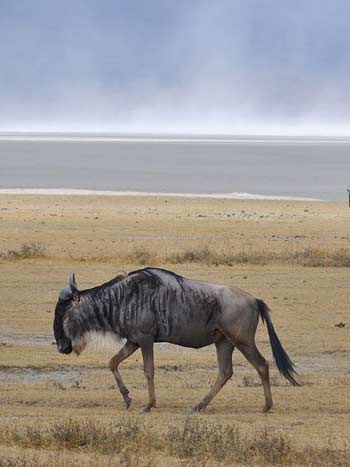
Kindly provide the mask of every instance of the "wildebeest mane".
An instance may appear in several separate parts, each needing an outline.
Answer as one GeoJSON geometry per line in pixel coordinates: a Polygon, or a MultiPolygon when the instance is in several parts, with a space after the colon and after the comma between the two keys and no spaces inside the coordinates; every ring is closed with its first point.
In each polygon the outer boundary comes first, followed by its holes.
{"type": "Polygon", "coordinates": [[[184,279],[185,278],[181,276],[172,271],[170,271],[166,269],[155,267],[146,267],[146,268],[135,270],[128,273],[128,277],[136,274],[140,274],[145,276],[152,277],[158,282],[162,283],[163,284],[164,282],[161,277],[161,275],[155,274],[154,270],[167,275],[168,275],[176,279],[177,282],[181,285],[184,279]]]}
{"type": "Polygon", "coordinates": [[[164,284],[162,277],[154,272],[155,271],[166,274],[176,279],[177,282],[181,285],[184,279],[183,277],[179,275],[174,272],[161,268],[153,267],[148,267],[140,269],[134,270],[126,274],[120,274],[115,277],[109,281],[97,286],[79,291],[79,295],[85,295],[89,294],[92,298],[96,295],[102,292],[106,289],[127,278],[136,275],[140,275],[143,279],[147,279],[151,278],[157,283],[164,284]]]}
{"type": "Polygon", "coordinates": [[[97,286],[79,291],[79,294],[82,295],[90,294],[92,297],[98,293],[104,291],[105,289],[110,287],[126,278],[127,276],[123,274],[119,274],[119,275],[115,277],[111,280],[98,286],[97,286]]]}

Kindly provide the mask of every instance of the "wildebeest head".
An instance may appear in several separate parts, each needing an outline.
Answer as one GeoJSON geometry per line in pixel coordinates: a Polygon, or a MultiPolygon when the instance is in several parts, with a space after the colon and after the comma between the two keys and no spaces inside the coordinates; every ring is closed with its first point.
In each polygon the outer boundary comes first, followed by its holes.
{"type": "Polygon", "coordinates": [[[75,301],[79,300],[79,293],[75,279],[75,274],[70,274],[68,286],[61,290],[56,306],[55,310],[55,314],[53,326],[54,335],[59,353],[70,354],[73,350],[71,338],[67,334],[65,328],[64,323],[67,318],[68,313],[72,308],[75,301]]]}

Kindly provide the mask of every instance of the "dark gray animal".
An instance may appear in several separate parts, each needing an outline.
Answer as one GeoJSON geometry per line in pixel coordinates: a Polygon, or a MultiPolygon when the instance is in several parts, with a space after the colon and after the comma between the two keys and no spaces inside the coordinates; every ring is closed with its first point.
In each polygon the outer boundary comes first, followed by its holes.
{"type": "Polygon", "coordinates": [[[208,394],[193,410],[199,411],[205,408],[233,374],[232,367],[232,355],[234,347],[238,348],[257,371],[262,381],[265,398],[264,412],[271,410],[272,402],[268,363],[258,351],[254,340],[259,317],[266,322],[273,354],[279,371],[294,385],[298,385],[293,376],[295,372],[294,366],[282,346],[274,330],[267,305],[261,300],[236,287],[232,287],[184,278],[172,272],[157,268],[147,268],[131,272],[125,276],[119,276],[107,283],[87,290],[79,291],[73,274],[70,278],[68,287],[61,291],[56,307],[53,329],[59,352],[69,354],[74,350],[77,354],[81,353],[87,344],[97,336],[117,339],[126,339],[126,343],[111,360],[109,365],[128,409],[131,403],[128,390],[124,384],[118,369],[120,363],[141,347],[143,358],[145,375],[148,381],[149,401],[144,410],[148,411],[156,405],[154,385],[154,367],[153,346],[154,342],[167,342],[191,348],[199,348],[212,344],[216,346],[219,372],[216,382],[208,394]]]}

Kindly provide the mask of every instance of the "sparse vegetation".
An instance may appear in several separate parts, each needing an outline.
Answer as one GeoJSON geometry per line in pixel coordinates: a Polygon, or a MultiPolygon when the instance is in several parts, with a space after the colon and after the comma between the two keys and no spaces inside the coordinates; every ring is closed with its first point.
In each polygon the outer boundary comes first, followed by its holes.
{"type": "Polygon", "coordinates": [[[0,259],[5,260],[12,261],[24,259],[35,258],[43,258],[45,255],[45,249],[42,245],[34,243],[24,243],[17,249],[10,249],[3,253],[0,253],[0,259]]]}
{"type": "Polygon", "coordinates": [[[232,464],[236,463],[261,465],[270,464],[290,464],[294,462],[298,459],[298,451],[292,449],[290,440],[285,436],[278,434],[270,434],[266,431],[254,433],[251,437],[242,434],[236,426],[212,425],[188,418],[183,427],[176,427],[169,430],[168,436],[171,452],[180,458],[189,458],[194,457],[200,459],[206,459],[211,458],[217,461],[226,461],[232,464]]]}
{"type": "MultiPolygon", "coordinates": [[[[162,256],[155,253],[149,250],[144,246],[138,246],[129,253],[119,255],[118,257],[109,256],[91,257],[90,260],[97,262],[109,262],[111,261],[132,263],[141,265],[170,264],[183,264],[188,263],[205,264],[209,266],[232,266],[238,264],[265,265],[268,264],[292,264],[310,267],[350,267],[350,249],[341,248],[333,252],[316,248],[305,248],[301,250],[293,251],[288,250],[277,252],[266,251],[242,250],[234,252],[229,252],[222,250],[213,250],[208,247],[187,249],[162,256]]],[[[0,260],[7,261],[13,261],[25,259],[40,259],[46,256],[46,249],[41,244],[31,243],[24,243],[17,249],[10,249],[0,254],[0,260]]],[[[90,258],[82,257],[76,260],[83,262],[90,258]]]]}
{"type": "MultiPolygon", "coordinates": [[[[298,265],[308,267],[350,267],[350,250],[342,248],[332,252],[315,248],[306,248],[296,251],[287,250],[274,252],[270,251],[240,250],[236,252],[229,252],[222,250],[213,250],[208,247],[188,249],[188,248],[183,251],[177,251],[166,255],[156,254],[143,246],[136,248],[129,253],[115,257],[111,256],[91,257],[90,260],[96,262],[103,262],[107,263],[112,261],[142,265],[183,264],[189,263],[198,264],[202,264],[210,266],[231,266],[243,264],[251,265],[284,264],[298,265]]],[[[83,262],[88,259],[84,257],[77,260],[83,262]]]]}
{"type": "Polygon", "coordinates": [[[79,452],[50,450],[34,450],[27,449],[24,454],[18,455],[14,454],[0,455],[0,467],[78,467],[154,467],[154,464],[144,456],[140,456],[139,453],[134,453],[128,450],[117,455],[101,455],[89,452],[86,454],[79,452]]]}
{"type": "Polygon", "coordinates": [[[216,252],[207,247],[197,250],[186,250],[183,252],[177,252],[166,257],[165,261],[173,264],[192,263],[199,263],[216,266],[221,265],[231,266],[235,264],[245,264],[262,265],[270,263],[296,264],[304,266],[315,267],[350,267],[350,250],[340,249],[334,252],[330,252],[312,248],[306,248],[300,251],[292,252],[287,250],[282,252],[254,251],[239,251],[235,253],[216,252]]]}
{"type": "MultiPolygon", "coordinates": [[[[83,257],[75,259],[83,263],[89,259],[95,262],[104,262],[108,263],[112,260],[116,262],[128,263],[132,263],[140,265],[171,264],[183,264],[187,263],[204,264],[210,266],[232,266],[238,264],[264,265],[269,264],[292,264],[310,267],[350,267],[350,250],[342,248],[332,252],[315,248],[305,248],[299,251],[291,251],[287,250],[278,252],[265,251],[241,250],[236,252],[218,251],[211,249],[207,246],[199,249],[194,248],[175,252],[164,256],[156,254],[148,249],[144,246],[138,246],[129,253],[122,254],[117,257],[109,256],[93,257],[89,258],[83,257]]],[[[34,243],[24,243],[17,249],[10,249],[0,254],[0,260],[7,261],[13,261],[25,259],[40,259],[46,256],[46,250],[42,245],[34,243]]]]}
{"type": "MultiPolygon", "coordinates": [[[[34,448],[38,450],[54,450],[76,453],[82,451],[107,456],[117,456],[120,465],[151,465],[152,454],[156,455],[161,453],[165,456],[171,456],[178,460],[193,460],[202,461],[207,465],[212,465],[207,461],[211,461],[218,465],[236,464],[253,465],[307,465],[318,466],[325,465],[350,466],[348,446],[341,450],[329,446],[325,448],[309,447],[300,450],[294,446],[288,437],[280,433],[270,433],[266,430],[256,432],[249,436],[242,433],[235,425],[212,425],[190,416],[183,425],[168,426],[165,436],[147,427],[146,422],[142,422],[136,418],[121,418],[113,425],[99,423],[92,420],[66,420],[47,427],[28,427],[24,430],[10,427],[2,427],[0,434],[0,441],[2,445],[16,446],[25,449],[34,448]]],[[[23,462],[24,457],[17,459],[18,463],[12,463],[3,456],[0,460],[0,465],[10,466],[15,465],[31,466],[36,464],[23,462]]]]}
{"type": "Polygon", "coordinates": [[[126,419],[120,418],[119,423],[112,426],[99,423],[92,420],[85,420],[81,421],[69,419],[44,428],[37,425],[22,430],[10,429],[0,431],[0,442],[4,444],[12,444],[27,448],[33,447],[40,448],[63,448],[69,450],[84,448],[92,451],[96,450],[105,454],[111,452],[117,453],[122,450],[126,443],[132,444],[140,438],[140,424],[137,419],[130,418],[126,419]]]}
{"type": "MultiPolygon", "coordinates": [[[[242,377],[241,381],[238,382],[238,386],[241,387],[245,387],[252,388],[261,387],[262,385],[260,378],[258,376],[246,375],[242,377]]],[[[274,375],[270,375],[270,382],[272,387],[288,387],[289,383],[283,378],[280,376],[274,375]]],[[[299,378],[299,382],[301,385],[310,384],[309,382],[304,380],[304,378],[299,378]]]]}

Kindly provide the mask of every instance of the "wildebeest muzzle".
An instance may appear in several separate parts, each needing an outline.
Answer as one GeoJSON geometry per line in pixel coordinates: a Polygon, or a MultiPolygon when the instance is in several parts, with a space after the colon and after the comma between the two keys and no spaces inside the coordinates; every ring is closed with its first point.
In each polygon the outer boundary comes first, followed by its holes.
{"type": "Polygon", "coordinates": [[[59,352],[65,354],[70,354],[72,351],[73,350],[71,342],[69,339],[63,339],[56,342],[57,346],[59,352]]]}

